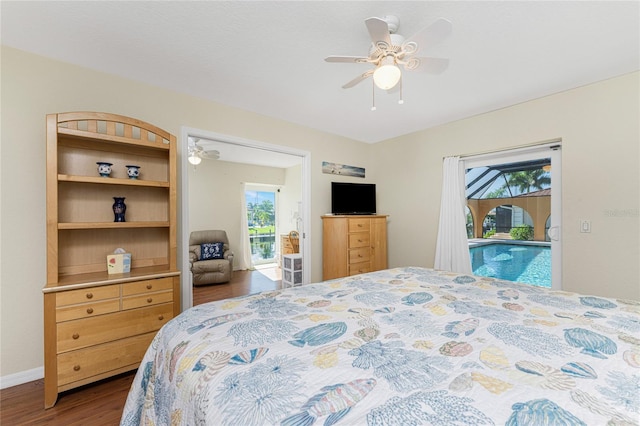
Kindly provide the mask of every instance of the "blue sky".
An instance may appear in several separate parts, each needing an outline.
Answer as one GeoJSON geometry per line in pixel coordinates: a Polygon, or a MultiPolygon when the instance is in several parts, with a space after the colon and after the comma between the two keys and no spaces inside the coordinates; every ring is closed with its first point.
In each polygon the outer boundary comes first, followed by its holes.
{"type": "Polygon", "coordinates": [[[245,199],[247,203],[252,202],[250,203],[259,204],[266,200],[270,200],[275,206],[275,192],[249,191],[245,191],[245,199]]]}

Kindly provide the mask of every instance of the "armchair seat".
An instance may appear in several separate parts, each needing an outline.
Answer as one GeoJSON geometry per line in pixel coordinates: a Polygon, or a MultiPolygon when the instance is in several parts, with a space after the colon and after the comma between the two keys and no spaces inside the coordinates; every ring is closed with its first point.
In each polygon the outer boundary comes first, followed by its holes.
{"type": "Polygon", "coordinates": [[[221,283],[227,282],[231,280],[233,273],[233,261],[234,253],[230,250],[226,232],[222,230],[207,230],[203,231],[194,231],[190,234],[189,245],[189,257],[191,270],[193,277],[193,285],[201,285],[221,283]],[[202,259],[202,255],[201,244],[223,243],[223,258],[219,259],[202,259]]]}

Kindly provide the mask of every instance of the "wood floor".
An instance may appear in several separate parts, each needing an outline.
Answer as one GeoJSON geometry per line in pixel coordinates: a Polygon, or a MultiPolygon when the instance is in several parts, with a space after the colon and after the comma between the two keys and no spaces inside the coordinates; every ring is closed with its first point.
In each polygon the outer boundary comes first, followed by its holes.
{"type": "MultiPolygon", "coordinates": [[[[118,425],[130,386],[136,372],[130,372],[60,394],[56,405],[48,410],[44,410],[44,384],[42,379],[5,389],[0,391],[0,425],[44,425],[79,426],[94,425],[99,426],[118,425]]],[[[236,271],[231,283],[194,287],[194,305],[222,299],[277,289],[281,286],[280,268],[270,268],[251,271],[236,271]]]]}

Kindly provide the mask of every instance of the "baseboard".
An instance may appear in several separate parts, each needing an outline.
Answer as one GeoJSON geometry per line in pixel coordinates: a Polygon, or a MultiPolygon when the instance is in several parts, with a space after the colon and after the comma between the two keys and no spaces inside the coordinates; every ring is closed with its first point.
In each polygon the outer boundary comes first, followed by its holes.
{"type": "Polygon", "coordinates": [[[0,389],[3,389],[41,379],[44,377],[44,367],[40,367],[20,372],[0,377],[0,389]]]}

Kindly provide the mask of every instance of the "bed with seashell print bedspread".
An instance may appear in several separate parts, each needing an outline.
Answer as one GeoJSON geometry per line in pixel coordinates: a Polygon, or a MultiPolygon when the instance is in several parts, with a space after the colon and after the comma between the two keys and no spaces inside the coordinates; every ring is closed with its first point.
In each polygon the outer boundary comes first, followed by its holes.
{"type": "Polygon", "coordinates": [[[166,324],[155,337],[142,362],[133,383],[122,415],[121,425],[288,425],[638,425],[640,416],[640,302],[575,294],[488,278],[411,267],[386,270],[319,283],[214,302],[193,307],[166,324]]]}

